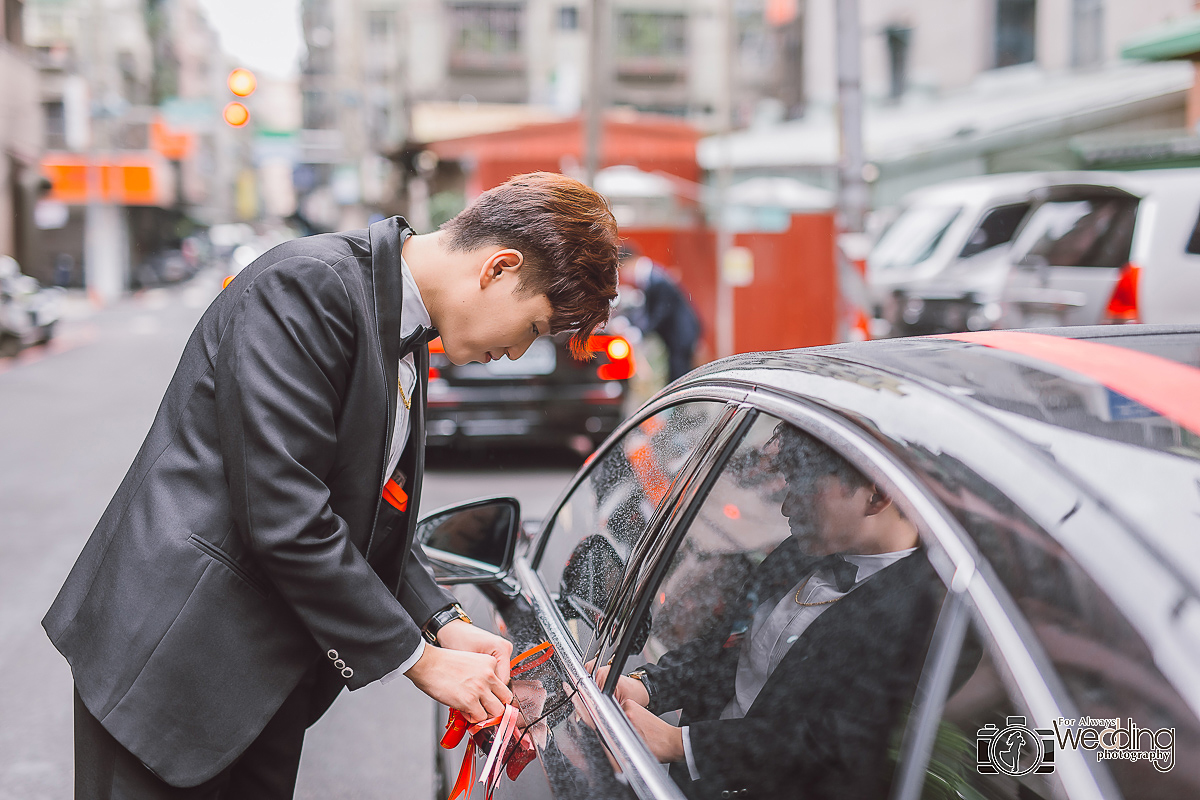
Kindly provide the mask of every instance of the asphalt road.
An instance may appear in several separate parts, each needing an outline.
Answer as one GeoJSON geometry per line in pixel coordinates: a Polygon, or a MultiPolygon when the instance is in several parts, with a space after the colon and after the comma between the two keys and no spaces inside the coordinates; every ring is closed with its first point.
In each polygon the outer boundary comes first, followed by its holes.
{"type": "MultiPolygon", "coordinates": [[[[185,287],[149,291],[102,310],[92,309],[82,297],[73,297],[54,343],[0,362],[0,672],[6,676],[0,695],[0,800],[39,800],[72,796],[71,676],[67,664],[47,640],[39,622],[143,440],[191,328],[219,288],[218,274],[201,276],[185,287]]],[[[345,693],[308,733],[296,797],[306,799],[433,798],[434,704],[405,681],[345,693]]],[[[486,494],[510,494],[520,499],[527,517],[543,517],[575,468],[569,455],[533,451],[512,453],[502,458],[434,459],[421,507],[428,510],[486,494]]]]}

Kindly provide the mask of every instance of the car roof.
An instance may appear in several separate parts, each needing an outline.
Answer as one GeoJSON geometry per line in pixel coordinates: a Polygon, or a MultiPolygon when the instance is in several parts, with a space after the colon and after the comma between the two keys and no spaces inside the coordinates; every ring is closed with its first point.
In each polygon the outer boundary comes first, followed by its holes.
{"type": "MultiPolygon", "coordinates": [[[[999,424],[1005,436],[1027,444],[1031,455],[1044,456],[1069,479],[1116,514],[1128,529],[1194,587],[1200,587],[1200,550],[1186,533],[1195,529],[1200,506],[1200,402],[1200,325],[1174,326],[1129,325],[1006,331],[859,342],[730,357],[697,370],[674,386],[721,383],[754,387],[827,406],[876,434],[930,425],[926,417],[934,406],[966,410],[936,421],[944,441],[968,441],[999,424]]],[[[898,433],[890,450],[914,466],[920,457],[898,433]]],[[[987,478],[987,459],[978,459],[971,467],[987,478]]]]}

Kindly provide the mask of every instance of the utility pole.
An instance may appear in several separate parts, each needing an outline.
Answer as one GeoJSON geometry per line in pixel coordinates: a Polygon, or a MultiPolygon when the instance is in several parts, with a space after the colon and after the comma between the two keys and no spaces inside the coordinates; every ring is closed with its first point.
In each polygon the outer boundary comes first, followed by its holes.
{"type": "Polygon", "coordinates": [[[609,77],[607,51],[610,10],[608,0],[591,0],[589,8],[589,66],[588,89],[584,115],[585,140],[584,145],[586,183],[594,187],[597,173],[602,166],[603,136],[603,111],[607,104],[607,93],[609,77]]]}
{"type": "Polygon", "coordinates": [[[721,42],[724,72],[720,106],[722,133],[720,140],[720,161],[717,176],[715,211],[717,216],[717,248],[716,341],[717,357],[733,355],[735,327],[734,288],[725,269],[727,255],[733,246],[733,234],[727,200],[732,177],[732,137],[734,117],[734,63],[737,33],[734,0],[722,0],[722,31],[721,42]]]}
{"type": "Polygon", "coordinates": [[[839,155],[838,210],[840,233],[863,233],[868,203],[868,189],[863,174],[865,163],[862,128],[861,41],[858,0],[836,0],[839,155]]]}

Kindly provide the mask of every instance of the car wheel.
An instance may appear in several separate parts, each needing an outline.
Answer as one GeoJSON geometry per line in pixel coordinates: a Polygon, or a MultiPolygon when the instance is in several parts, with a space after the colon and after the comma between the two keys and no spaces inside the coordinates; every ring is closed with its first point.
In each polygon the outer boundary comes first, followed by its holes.
{"type": "Polygon", "coordinates": [[[20,339],[10,334],[0,334],[0,357],[14,357],[18,355],[22,348],[20,339]]]}

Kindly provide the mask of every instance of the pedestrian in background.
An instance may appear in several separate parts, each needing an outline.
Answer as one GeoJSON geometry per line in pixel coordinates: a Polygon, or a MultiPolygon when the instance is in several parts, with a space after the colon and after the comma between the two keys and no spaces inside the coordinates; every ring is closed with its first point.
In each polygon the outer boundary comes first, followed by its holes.
{"type": "Polygon", "coordinates": [[[451,594],[437,586],[414,532],[424,464],[424,392],[428,379],[428,340],[440,332],[446,356],[455,364],[520,357],[539,335],[571,330],[573,350],[584,354],[590,333],[607,320],[617,284],[617,228],[604,198],[576,180],[534,172],[490,190],[434,234],[416,235],[402,218],[383,219],[364,230],[307,237],[276,246],[240,272],[205,312],[188,342],[146,440],[42,623],[71,666],[75,687],[76,793],[78,800],[130,798],[291,798],[305,732],[342,691],[404,675],[429,696],[478,722],[501,713],[512,697],[508,684],[511,642],[472,625],[451,594]]]}
{"type": "Polygon", "coordinates": [[[699,319],[683,289],[664,268],[645,256],[634,242],[624,242],[619,251],[622,280],[640,290],[644,299],[641,308],[630,309],[628,321],[645,334],[654,333],[661,339],[666,349],[668,358],[668,384],[693,369],[695,349],[702,329],[699,319]]]}

